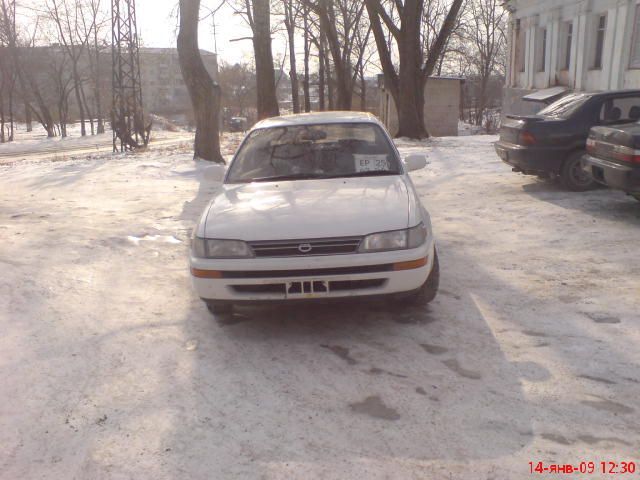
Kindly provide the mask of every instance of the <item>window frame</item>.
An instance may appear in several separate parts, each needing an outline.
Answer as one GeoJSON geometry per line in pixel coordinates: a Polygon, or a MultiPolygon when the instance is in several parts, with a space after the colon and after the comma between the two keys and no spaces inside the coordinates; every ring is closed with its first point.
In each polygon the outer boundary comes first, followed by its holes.
{"type": "Polygon", "coordinates": [[[563,47],[564,49],[562,57],[563,57],[563,65],[562,70],[570,70],[572,56],[571,54],[571,50],[573,46],[573,19],[568,21],[564,22],[565,26],[564,33],[564,43],[563,47]]]}
{"type": "Polygon", "coordinates": [[[536,56],[536,73],[542,73],[546,72],[546,65],[547,57],[546,53],[547,45],[547,37],[548,29],[545,27],[539,27],[538,32],[536,33],[540,34],[540,40],[536,42],[541,49],[536,56]]]}
{"type": "Polygon", "coordinates": [[[591,70],[602,70],[603,66],[604,42],[605,44],[607,25],[607,13],[601,13],[596,16],[594,41],[593,46],[592,55],[591,70]]]}

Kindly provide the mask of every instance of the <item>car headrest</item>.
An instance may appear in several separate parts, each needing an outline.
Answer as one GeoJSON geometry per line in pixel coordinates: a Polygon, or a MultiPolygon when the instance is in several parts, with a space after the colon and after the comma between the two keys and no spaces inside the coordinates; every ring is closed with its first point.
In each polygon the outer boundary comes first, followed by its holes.
{"type": "Polygon", "coordinates": [[[640,120],[640,106],[634,106],[630,108],[628,116],[629,116],[629,119],[635,121],[640,120]]]}
{"type": "Polygon", "coordinates": [[[620,119],[622,113],[620,108],[618,107],[613,107],[607,112],[607,116],[606,120],[609,121],[616,121],[620,119]]]}

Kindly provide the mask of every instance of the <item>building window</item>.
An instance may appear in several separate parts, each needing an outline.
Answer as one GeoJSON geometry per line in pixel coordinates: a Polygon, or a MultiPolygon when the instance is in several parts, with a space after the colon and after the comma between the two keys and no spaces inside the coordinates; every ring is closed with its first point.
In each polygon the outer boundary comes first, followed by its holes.
{"type": "Polygon", "coordinates": [[[573,22],[566,22],[565,27],[565,36],[563,62],[563,68],[567,70],[570,68],[571,54],[572,41],[573,33],[573,22]]]}
{"type": "Polygon", "coordinates": [[[632,43],[630,55],[630,61],[629,65],[631,69],[632,68],[640,69],[640,5],[636,5],[635,19],[634,26],[634,31],[632,39],[632,43]]]}
{"type": "Polygon", "coordinates": [[[525,72],[525,57],[524,53],[525,33],[521,26],[521,22],[519,18],[516,21],[516,64],[519,72],[525,72]]]}
{"type": "Polygon", "coordinates": [[[604,41],[605,36],[606,24],[606,15],[600,15],[597,19],[597,27],[595,39],[594,58],[593,65],[593,69],[598,70],[602,68],[602,61],[604,41]]]}
{"type": "Polygon", "coordinates": [[[537,70],[539,72],[544,72],[546,64],[546,58],[547,28],[541,28],[538,32],[540,37],[539,44],[539,48],[537,70]]]}

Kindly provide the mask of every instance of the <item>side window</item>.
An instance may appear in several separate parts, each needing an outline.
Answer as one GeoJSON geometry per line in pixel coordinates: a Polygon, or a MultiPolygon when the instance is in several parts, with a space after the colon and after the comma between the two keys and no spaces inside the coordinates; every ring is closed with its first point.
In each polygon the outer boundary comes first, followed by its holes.
{"type": "Polygon", "coordinates": [[[601,107],[599,117],[599,122],[604,125],[611,124],[618,124],[634,122],[640,120],[640,96],[627,96],[625,97],[611,98],[604,101],[601,107]]]}

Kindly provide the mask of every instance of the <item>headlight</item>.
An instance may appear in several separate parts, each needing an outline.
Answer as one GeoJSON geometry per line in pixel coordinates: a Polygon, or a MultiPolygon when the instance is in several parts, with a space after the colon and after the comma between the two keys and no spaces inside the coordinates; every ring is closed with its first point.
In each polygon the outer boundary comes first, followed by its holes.
{"type": "Polygon", "coordinates": [[[232,240],[204,239],[195,236],[192,241],[192,251],[194,256],[198,258],[248,258],[253,257],[253,253],[250,247],[244,241],[232,240]]]}
{"type": "Polygon", "coordinates": [[[368,252],[394,250],[409,249],[417,248],[425,242],[427,237],[427,230],[424,224],[422,223],[413,228],[372,234],[365,237],[360,246],[360,252],[368,252]]]}

